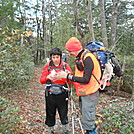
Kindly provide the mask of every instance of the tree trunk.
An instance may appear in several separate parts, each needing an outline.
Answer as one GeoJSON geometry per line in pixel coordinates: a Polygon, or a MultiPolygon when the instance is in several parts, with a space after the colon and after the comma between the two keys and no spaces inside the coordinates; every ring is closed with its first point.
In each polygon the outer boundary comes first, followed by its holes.
{"type": "Polygon", "coordinates": [[[45,21],[46,23],[45,16],[45,5],[44,7],[45,3],[44,0],[42,0],[42,8],[43,22],[43,38],[44,46],[44,50],[45,58],[47,58],[47,46],[46,43],[47,45],[46,36],[46,25],[45,21]]]}
{"type": "Polygon", "coordinates": [[[77,11],[78,7],[78,3],[77,0],[75,0],[73,1],[74,7],[74,15],[76,23],[76,28],[80,35],[82,39],[82,44],[84,44],[83,40],[84,42],[84,39],[85,35],[83,31],[82,32],[81,28],[79,24],[78,15],[78,9],[77,11]]]}
{"type": "Polygon", "coordinates": [[[24,1],[22,2],[24,7],[24,12],[23,10],[24,14],[22,17],[23,21],[23,30],[24,28],[26,32],[26,17],[27,19],[26,15],[25,4],[24,5],[25,1],[26,0],[22,0],[24,1]]]}
{"type": "Polygon", "coordinates": [[[100,13],[100,17],[102,32],[102,39],[104,44],[107,49],[108,47],[108,43],[107,36],[106,23],[105,13],[104,4],[104,0],[99,0],[100,13]]]}
{"type": "Polygon", "coordinates": [[[131,97],[134,102],[134,79],[133,77],[132,89],[132,97],[131,97]]]}
{"type": "Polygon", "coordinates": [[[51,4],[49,0],[48,4],[48,8],[49,12],[48,11],[49,19],[48,24],[49,30],[50,32],[48,36],[49,36],[48,39],[49,44],[51,44],[51,48],[52,48],[53,38],[52,34],[53,32],[52,25],[53,25],[52,21],[52,17],[51,4]]]}
{"type": "Polygon", "coordinates": [[[95,40],[94,33],[93,24],[92,20],[93,22],[92,15],[92,5],[91,0],[88,0],[88,22],[90,35],[90,41],[95,40]]]}
{"type": "Polygon", "coordinates": [[[113,4],[112,9],[112,15],[111,28],[111,46],[113,46],[115,44],[116,40],[116,34],[117,24],[117,20],[118,8],[118,4],[119,0],[112,0],[113,4]]]}
{"type": "MultiPolygon", "coordinates": [[[[117,89],[114,94],[115,95],[118,91],[119,93],[120,88],[123,84],[123,77],[122,75],[119,79],[118,86],[117,84],[117,89]]],[[[122,71],[125,72],[126,60],[124,55],[123,65],[122,66],[122,71]]]]}

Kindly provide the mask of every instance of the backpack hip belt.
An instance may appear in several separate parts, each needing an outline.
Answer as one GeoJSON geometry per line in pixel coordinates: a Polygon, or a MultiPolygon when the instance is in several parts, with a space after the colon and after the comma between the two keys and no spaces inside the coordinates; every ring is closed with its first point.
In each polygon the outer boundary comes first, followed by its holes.
{"type": "Polygon", "coordinates": [[[57,95],[62,93],[68,91],[68,88],[67,88],[63,85],[58,84],[54,83],[50,83],[52,84],[46,84],[46,88],[45,89],[51,93],[52,94],[53,94],[57,95]]]}

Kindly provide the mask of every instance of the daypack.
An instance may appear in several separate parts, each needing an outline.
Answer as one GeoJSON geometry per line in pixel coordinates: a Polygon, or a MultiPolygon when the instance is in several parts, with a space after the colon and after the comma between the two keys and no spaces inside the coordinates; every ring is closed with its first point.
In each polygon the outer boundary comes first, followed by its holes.
{"type": "MultiPolygon", "coordinates": [[[[62,85],[55,83],[51,83],[51,82],[49,79],[46,85],[45,90],[46,88],[48,92],[49,91],[53,94],[57,95],[62,93],[63,92],[68,91],[68,89],[65,85],[69,86],[68,85],[66,81],[66,84],[64,85],[62,85]]],[[[56,70],[64,70],[65,72],[66,67],[66,63],[64,62],[62,62],[62,67],[59,69],[55,68],[50,66],[50,60],[48,63],[48,71],[52,70],[51,71],[51,75],[53,78],[54,74],[55,76],[56,70]]]]}
{"type": "Polygon", "coordinates": [[[119,77],[123,75],[119,61],[114,54],[115,53],[112,53],[108,51],[106,51],[104,46],[102,42],[96,41],[91,41],[87,44],[86,49],[87,49],[95,55],[99,62],[101,67],[102,75],[101,81],[100,84],[100,88],[101,90],[105,90],[105,86],[106,87],[110,86],[110,83],[112,79],[114,76],[118,76],[119,77]]]}

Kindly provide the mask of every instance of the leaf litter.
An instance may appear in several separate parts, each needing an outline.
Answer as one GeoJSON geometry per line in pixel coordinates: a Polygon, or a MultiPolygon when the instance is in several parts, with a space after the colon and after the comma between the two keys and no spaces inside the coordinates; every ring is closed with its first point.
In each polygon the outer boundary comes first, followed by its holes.
{"type": "MultiPolygon", "coordinates": [[[[40,67],[36,67],[35,69],[34,78],[30,83],[30,90],[26,91],[28,92],[22,91],[15,91],[17,90],[7,93],[9,94],[2,94],[2,96],[9,99],[9,100],[13,100],[17,103],[14,104],[19,107],[21,110],[19,113],[20,118],[22,119],[20,127],[18,130],[14,130],[14,133],[17,134],[48,134],[47,130],[48,128],[45,124],[45,94],[44,85],[41,85],[39,81],[42,69],[40,67]]],[[[75,134],[82,134],[82,131],[80,125],[80,118],[81,116],[78,104],[78,99],[75,95],[75,97],[73,97],[73,100],[76,105],[76,109],[75,107],[73,114],[72,111],[71,106],[71,102],[69,99],[69,110],[68,114],[69,120],[69,129],[71,133],[72,131],[72,116],[74,119],[74,128],[75,134]]],[[[98,103],[97,111],[101,108],[105,108],[106,105],[109,105],[112,100],[118,101],[121,103],[123,102],[121,101],[126,101],[126,99],[121,99],[113,98],[110,96],[105,94],[101,94],[100,97],[105,99],[98,103]]],[[[62,127],[58,114],[56,114],[56,118],[55,133],[58,134],[62,134],[62,130],[61,125],[62,127]]],[[[98,113],[96,122],[98,125],[98,127],[97,127],[100,131],[100,134],[102,134],[101,131],[102,127],[101,129],[100,123],[102,123],[103,118],[101,113],[98,113]]]]}

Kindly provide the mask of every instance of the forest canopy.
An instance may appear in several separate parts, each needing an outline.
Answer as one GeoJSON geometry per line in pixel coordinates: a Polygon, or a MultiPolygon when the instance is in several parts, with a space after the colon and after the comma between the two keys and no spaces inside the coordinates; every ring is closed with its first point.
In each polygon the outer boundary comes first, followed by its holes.
{"type": "MultiPolygon", "coordinates": [[[[134,63],[132,58],[134,49],[133,48],[133,39],[134,41],[133,32],[133,27],[134,9],[133,11],[134,2],[129,0],[91,0],[53,0],[49,1],[45,0],[32,0],[34,1],[26,0],[0,0],[0,28],[1,50],[0,54],[2,57],[2,70],[1,68],[2,76],[2,83],[6,81],[7,77],[5,72],[13,70],[19,70],[17,68],[21,66],[23,68],[18,71],[19,75],[25,70],[23,65],[20,64],[20,62],[25,64],[27,69],[26,61],[30,61],[31,65],[45,63],[48,56],[49,50],[53,47],[60,47],[65,53],[64,47],[66,42],[70,37],[75,36],[81,41],[84,47],[85,47],[88,42],[92,40],[102,41],[107,49],[115,53],[118,57],[122,65],[125,64],[126,79],[130,78],[128,79],[132,82],[125,81],[127,85],[130,85],[130,90],[133,84],[133,74],[131,73],[133,66],[131,63],[134,63]],[[14,65],[14,61],[19,62],[15,64],[14,65]],[[21,61],[19,58],[16,57],[21,57],[21,61]]],[[[13,78],[14,73],[11,73],[13,78]]]]}

